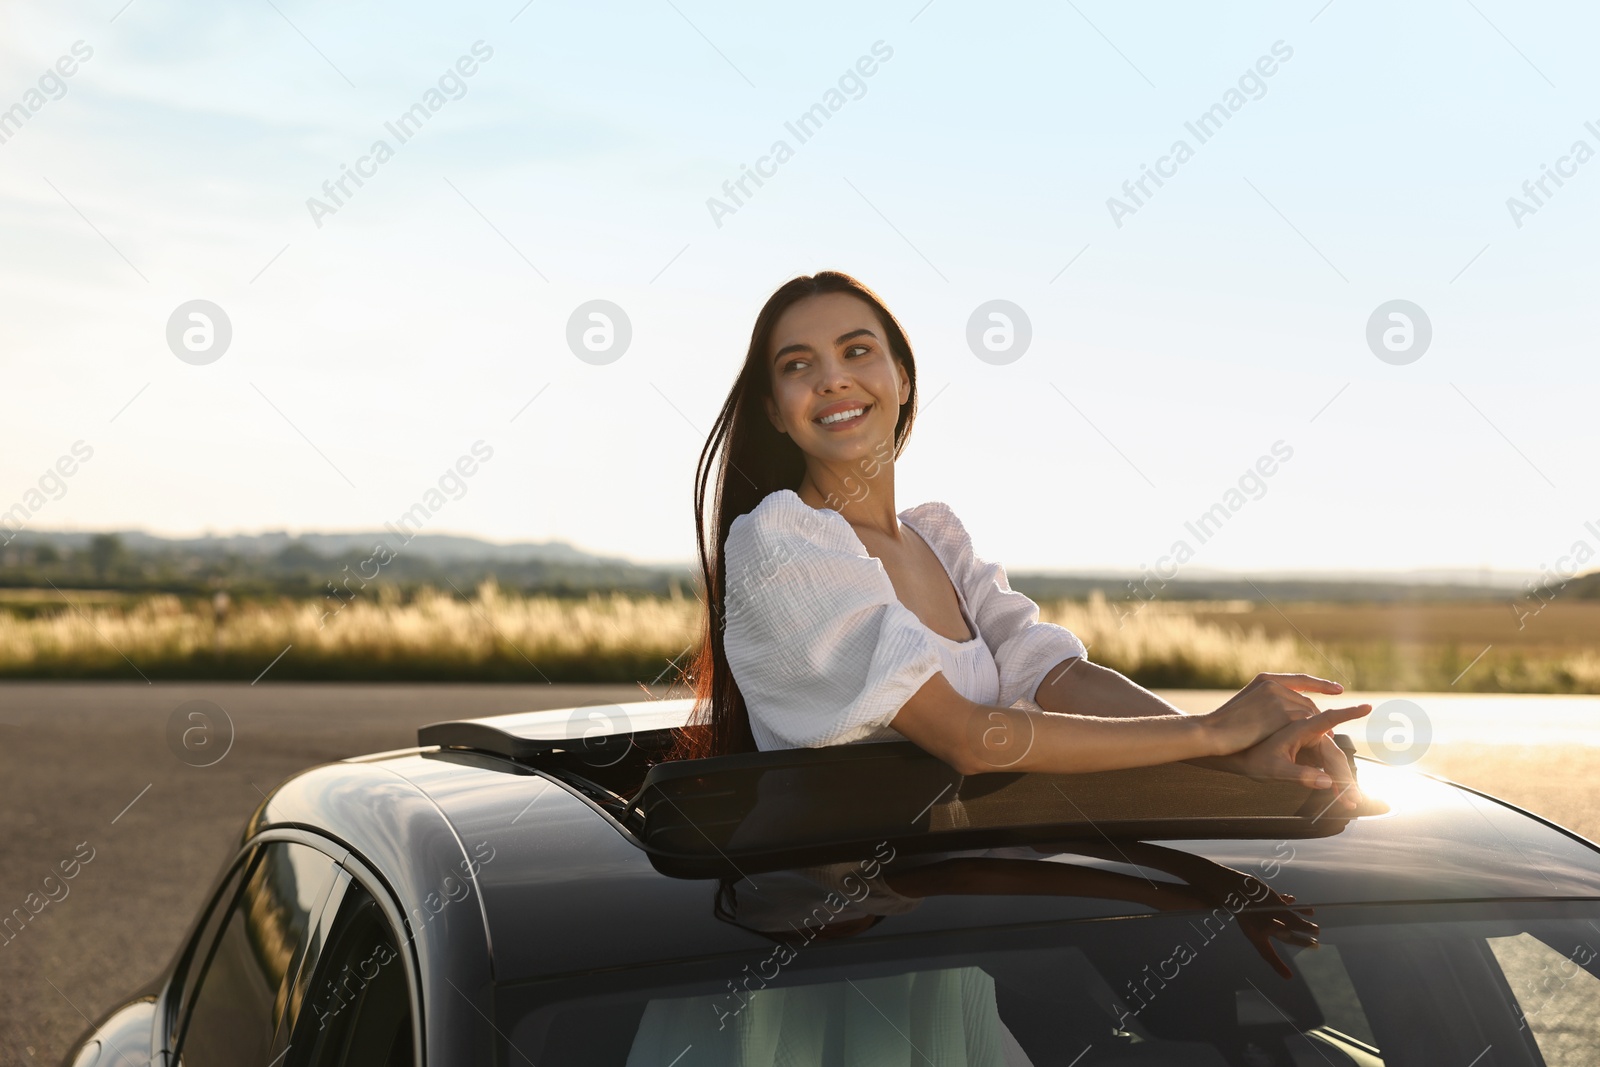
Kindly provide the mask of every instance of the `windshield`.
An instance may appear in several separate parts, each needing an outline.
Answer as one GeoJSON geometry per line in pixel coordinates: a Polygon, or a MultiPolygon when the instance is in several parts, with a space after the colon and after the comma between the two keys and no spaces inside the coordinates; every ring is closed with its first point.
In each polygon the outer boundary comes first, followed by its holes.
{"type": "Polygon", "coordinates": [[[501,989],[498,1007],[515,1050],[504,1051],[505,1062],[592,1067],[832,1067],[838,1065],[1097,1067],[1108,1064],[1375,1067],[1594,1066],[1600,1058],[1600,901],[1338,906],[1309,909],[1251,908],[885,936],[852,919],[829,937],[775,939],[769,950],[501,989]]]}

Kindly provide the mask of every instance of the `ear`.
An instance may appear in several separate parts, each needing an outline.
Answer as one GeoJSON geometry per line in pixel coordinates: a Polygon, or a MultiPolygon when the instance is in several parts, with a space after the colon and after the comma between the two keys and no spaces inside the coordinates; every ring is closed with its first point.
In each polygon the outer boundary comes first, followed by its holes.
{"type": "Polygon", "coordinates": [[[788,432],[783,425],[782,420],[774,400],[769,396],[763,398],[763,402],[769,421],[777,432],[784,435],[788,432]]]}
{"type": "Polygon", "coordinates": [[[898,402],[901,406],[908,401],[911,390],[911,385],[908,373],[905,369],[902,362],[898,358],[895,362],[900,381],[898,393],[898,402]]]}

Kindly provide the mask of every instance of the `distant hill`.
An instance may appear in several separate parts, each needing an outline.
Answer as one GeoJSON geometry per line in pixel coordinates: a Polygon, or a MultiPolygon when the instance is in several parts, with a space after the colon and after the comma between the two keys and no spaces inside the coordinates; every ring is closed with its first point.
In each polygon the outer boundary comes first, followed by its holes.
{"type": "MultiPolygon", "coordinates": [[[[202,556],[262,558],[276,555],[294,544],[328,558],[359,552],[365,557],[380,540],[393,549],[399,549],[399,537],[387,530],[347,533],[306,533],[294,535],[284,531],[191,538],[167,538],[137,530],[111,531],[131,553],[187,552],[202,556]]],[[[467,536],[416,533],[404,545],[403,552],[436,561],[466,560],[521,562],[536,560],[572,564],[634,565],[624,559],[598,556],[581,550],[562,540],[499,544],[467,536]]],[[[29,531],[18,540],[48,543],[76,550],[85,550],[97,532],[29,531]]]]}
{"type": "MultiPolygon", "coordinates": [[[[1162,601],[1195,600],[1245,600],[1351,602],[1514,600],[1523,590],[1508,585],[1438,581],[1358,578],[1346,579],[1337,576],[1279,577],[1224,575],[1206,578],[1180,579],[1129,588],[1134,579],[1126,576],[1103,577],[1031,573],[1020,573],[1010,576],[1012,586],[1035,600],[1067,598],[1084,599],[1097,589],[1110,601],[1158,599],[1162,601]]],[[[1570,585],[1558,595],[1577,600],[1570,585]]]]}
{"type": "MultiPolygon", "coordinates": [[[[322,595],[329,585],[356,573],[405,586],[429,585],[467,589],[491,575],[505,589],[571,595],[610,591],[667,595],[674,587],[685,596],[698,586],[698,566],[691,563],[640,564],[622,558],[594,555],[561,540],[499,544],[468,536],[418,533],[402,546],[392,531],[291,534],[285,531],[172,539],[129,529],[111,532],[26,531],[0,550],[0,586],[113,588],[198,594],[221,587],[245,594],[322,595]],[[381,567],[372,564],[374,546],[381,542],[399,554],[381,567]]],[[[1526,582],[1538,575],[1506,571],[1433,569],[1404,572],[1288,572],[1250,576],[1190,567],[1174,580],[1131,588],[1141,576],[1113,572],[1089,573],[1018,571],[1009,574],[1012,586],[1035,600],[1084,599],[1096,590],[1113,602],[1138,599],[1374,602],[1513,599],[1524,595],[1526,582]]],[[[1600,599],[1600,570],[1569,581],[1553,593],[1563,599],[1600,599]]]]}
{"type": "Polygon", "coordinates": [[[285,531],[190,538],[167,538],[135,530],[107,532],[26,531],[0,550],[0,587],[104,588],[128,591],[207,595],[220,588],[242,596],[324,596],[333,585],[360,589],[363,580],[412,588],[425,585],[468,591],[490,576],[507,590],[577,596],[598,592],[668,595],[675,588],[685,596],[691,587],[688,568],[655,567],[585,552],[564,541],[497,544],[475,538],[444,534],[415,534],[407,541],[390,531],[290,534],[285,531]]]}
{"type": "Polygon", "coordinates": [[[1600,599],[1600,570],[1575,577],[1554,590],[1556,596],[1585,600],[1600,599]]]}

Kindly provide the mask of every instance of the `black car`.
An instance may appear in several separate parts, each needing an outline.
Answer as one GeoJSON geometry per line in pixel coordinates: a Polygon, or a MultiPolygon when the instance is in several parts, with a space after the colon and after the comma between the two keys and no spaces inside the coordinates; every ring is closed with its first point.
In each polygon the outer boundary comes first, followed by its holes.
{"type": "Polygon", "coordinates": [[[76,1048],[71,1064],[297,1065],[530,1064],[545,1067],[760,1065],[1234,1065],[1238,1067],[1496,1067],[1600,1063],[1600,850],[1574,833],[1471,789],[1352,756],[1365,798],[1355,811],[1330,804],[1329,793],[1185,764],[1073,775],[998,772],[964,777],[905,741],[674,761],[661,757],[690,700],[508,715],[423,727],[418,747],[314,767],[282,783],[251,817],[234,859],[156,991],[112,1013],[76,1048]]]}

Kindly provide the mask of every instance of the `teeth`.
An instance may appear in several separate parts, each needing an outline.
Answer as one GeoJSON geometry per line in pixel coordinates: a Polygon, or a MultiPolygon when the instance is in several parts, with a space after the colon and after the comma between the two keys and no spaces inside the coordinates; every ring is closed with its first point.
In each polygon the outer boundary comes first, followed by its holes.
{"type": "Polygon", "coordinates": [[[864,413],[865,407],[859,407],[840,412],[824,417],[818,420],[821,424],[830,424],[848,419],[864,413]]]}

